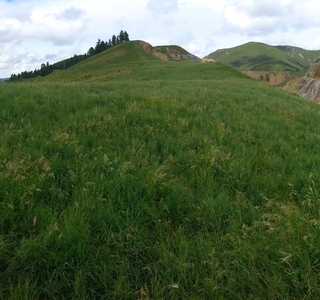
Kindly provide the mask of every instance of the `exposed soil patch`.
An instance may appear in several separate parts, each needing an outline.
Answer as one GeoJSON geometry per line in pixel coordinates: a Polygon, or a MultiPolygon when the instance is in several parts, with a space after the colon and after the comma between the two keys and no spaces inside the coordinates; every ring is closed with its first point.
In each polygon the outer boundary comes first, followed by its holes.
{"type": "Polygon", "coordinates": [[[284,88],[291,91],[295,92],[301,96],[309,100],[311,100],[315,102],[320,103],[320,59],[316,59],[310,66],[304,77],[297,78],[294,80],[289,81],[284,88]]]}
{"type": "Polygon", "coordinates": [[[304,76],[306,77],[302,77],[296,78],[288,82],[284,88],[284,89],[292,91],[298,94],[308,100],[314,101],[315,102],[320,103],[320,78],[315,78],[304,76]]]}
{"type": "Polygon", "coordinates": [[[253,78],[264,81],[272,85],[278,85],[282,83],[290,78],[294,76],[291,72],[287,71],[275,71],[271,72],[263,71],[243,71],[245,74],[253,78]]]}
{"type": "Polygon", "coordinates": [[[146,52],[155,56],[164,61],[178,61],[189,60],[194,61],[201,62],[201,59],[196,56],[185,51],[179,51],[179,50],[169,46],[165,47],[153,47],[151,44],[141,41],[141,45],[145,52],[146,52]]]}

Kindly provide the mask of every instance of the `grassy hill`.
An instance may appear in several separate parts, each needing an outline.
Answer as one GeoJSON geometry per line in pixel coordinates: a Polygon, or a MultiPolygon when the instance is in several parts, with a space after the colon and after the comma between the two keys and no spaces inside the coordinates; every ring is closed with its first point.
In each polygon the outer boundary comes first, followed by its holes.
{"type": "Polygon", "coordinates": [[[188,70],[185,74],[180,68],[183,64],[187,70],[189,65],[198,63],[192,60],[179,61],[179,65],[172,63],[171,52],[183,55],[192,55],[182,48],[177,46],[162,46],[154,47],[142,41],[132,41],[123,43],[96,55],[91,58],[79,63],[72,67],[64,71],[56,71],[42,79],[46,81],[78,81],[84,80],[88,81],[123,80],[146,80],[166,78],[167,74],[179,76],[183,76],[187,78],[192,76],[188,70]],[[167,71],[172,68],[175,70],[167,71]]]}
{"type": "Polygon", "coordinates": [[[0,83],[0,127],[1,131],[0,176],[0,299],[299,299],[316,299],[320,297],[319,279],[320,265],[319,201],[320,161],[319,153],[320,107],[286,91],[249,78],[233,68],[219,63],[166,62],[146,52],[135,42],[105,52],[69,69],[40,79],[11,84],[0,83]]]}
{"type": "Polygon", "coordinates": [[[211,58],[223,63],[230,65],[242,71],[289,71],[295,73],[304,73],[312,61],[320,56],[320,50],[316,51],[312,51],[290,46],[271,46],[266,44],[254,42],[250,42],[233,48],[217,50],[205,57],[207,58],[211,58]]]}

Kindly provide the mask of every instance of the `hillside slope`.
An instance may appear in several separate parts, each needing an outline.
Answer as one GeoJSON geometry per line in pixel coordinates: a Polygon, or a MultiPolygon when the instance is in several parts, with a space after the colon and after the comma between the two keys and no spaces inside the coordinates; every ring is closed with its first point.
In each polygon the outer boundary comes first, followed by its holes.
{"type": "Polygon", "coordinates": [[[320,56],[320,51],[311,51],[296,47],[288,46],[271,46],[266,44],[254,42],[250,42],[239,46],[227,49],[220,49],[210,54],[205,58],[211,58],[223,63],[230,65],[243,71],[287,71],[295,73],[305,71],[313,60],[320,56]]]}
{"type": "Polygon", "coordinates": [[[297,95],[252,79],[232,67],[218,63],[207,63],[162,61],[151,53],[146,53],[137,42],[102,53],[74,68],[32,81],[0,84],[1,111],[0,116],[0,299],[249,299],[320,299],[319,275],[320,271],[320,230],[319,205],[320,159],[319,152],[320,106],[306,101],[297,95]]]}

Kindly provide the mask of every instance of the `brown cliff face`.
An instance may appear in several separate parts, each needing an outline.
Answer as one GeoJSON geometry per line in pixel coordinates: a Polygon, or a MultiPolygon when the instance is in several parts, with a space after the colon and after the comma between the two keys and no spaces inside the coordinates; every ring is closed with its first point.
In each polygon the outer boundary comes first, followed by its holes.
{"type": "Polygon", "coordinates": [[[154,47],[148,43],[144,42],[141,42],[141,46],[143,47],[144,51],[155,56],[164,61],[182,61],[187,60],[192,61],[201,62],[201,59],[198,57],[185,51],[181,48],[181,50],[169,46],[161,47],[154,47]]]}
{"type": "Polygon", "coordinates": [[[305,76],[301,78],[294,78],[296,79],[290,81],[286,84],[285,89],[298,93],[301,96],[307,99],[315,102],[320,103],[320,57],[314,61],[310,66],[305,76]]]}

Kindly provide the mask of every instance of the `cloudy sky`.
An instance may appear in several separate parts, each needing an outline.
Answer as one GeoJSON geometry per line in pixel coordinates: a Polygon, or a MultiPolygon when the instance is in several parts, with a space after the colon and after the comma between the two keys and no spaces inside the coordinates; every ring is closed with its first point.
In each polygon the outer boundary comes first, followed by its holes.
{"type": "Polygon", "coordinates": [[[319,0],[196,0],[49,0],[0,0],[0,77],[8,77],[12,74],[28,70],[40,69],[41,63],[53,63],[77,54],[85,54],[90,47],[95,45],[97,39],[108,40],[122,29],[127,31],[131,40],[143,40],[155,45],[177,44],[194,54],[202,57],[218,49],[233,47],[251,41],[256,41],[276,45],[288,45],[297,46],[307,49],[320,50],[320,9],[319,0]]]}

